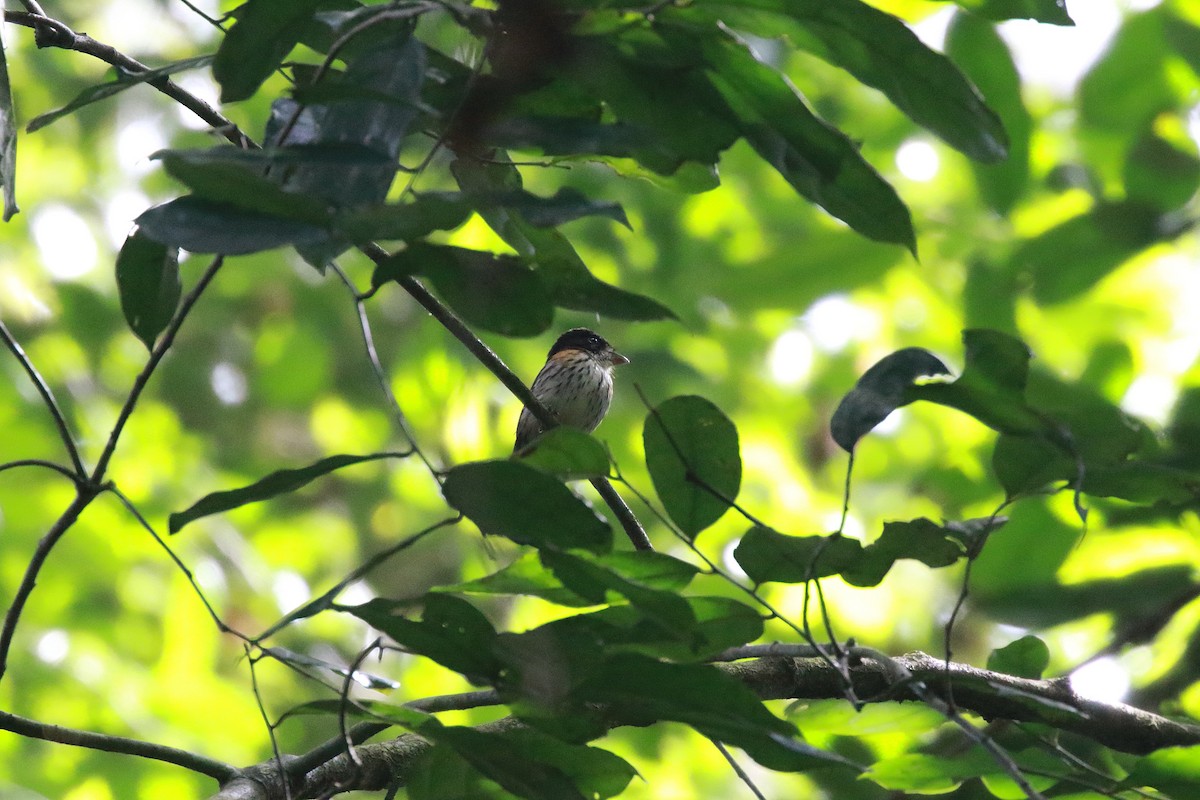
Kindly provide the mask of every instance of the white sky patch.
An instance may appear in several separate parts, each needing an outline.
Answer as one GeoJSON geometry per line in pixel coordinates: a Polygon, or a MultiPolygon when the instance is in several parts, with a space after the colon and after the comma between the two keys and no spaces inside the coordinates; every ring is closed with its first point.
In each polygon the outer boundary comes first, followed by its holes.
{"type": "Polygon", "coordinates": [[[272,592],[280,611],[285,613],[299,606],[310,599],[311,593],[309,586],[302,576],[295,572],[285,570],[276,574],[272,583],[272,592]]]}
{"type": "Polygon", "coordinates": [[[106,204],[104,212],[104,221],[107,234],[114,247],[119,247],[133,230],[133,220],[151,205],[150,201],[142,192],[135,190],[123,190],[113,194],[106,204]]]}
{"type": "MultiPolygon", "coordinates": [[[[182,88],[214,107],[220,107],[219,91],[216,83],[211,78],[209,69],[197,69],[175,74],[173,78],[182,88]]],[[[192,111],[179,105],[176,109],[180,123],[186,128],[193,130],[208,130],[209,126],[192,111]]]]}
{"type": "Polygon", "coordinates": [[[1132,684],[1128,671],[1114,657],[1103,657],[1081,667],[1070,674],[1069,679],[1071,687],[1075,693],[1086,699],[1109,703],[1120,703],[1127,697],[1132,684]]]}
{"type": "Polygon", "coordinates": [[[811,340],[805,332],[798,330],[789,330],[780,335],[772,345],[768,358],[768,367],[773,381],[778,385],[785,387],[796,387],[805,383],[810,376],[814,361],[814,348],[811,340]]]}
{"type": "Polygon", "coordinates": [[[841,352],[853,341],[871,338],[878,332],[879,320],[876,314],[854,303],[846,295],[836,294],[821,298],[812,305],[802,318],[804,327],[816,348],[824,353],[831,354],[841,352]]]}
{"type": "Polygon", "coordinates": [[[136,116],[122,114],[123,120],[117,127],[116,146],[118,163],[123,171],[138,175],[145,175],[159,168],[159,164],[149,159],[153,153],[168,146],[161,129],[161,122],[155,114],[148,114],[136,116]]]}
{"type": "Polygon", "coordinates": [[[936,177],[940,169],[940,158],[934,146],[923,138],[910,138],[902,143],[897,150],[895,157],[895,164],[900,173],[910,180],[917,182],[927,182],[936,177]]]}
{"type": "Polygon", "coordinates": [[[735,578],[742,579],[748,578],[747,574],[735,558],[734,552],[741,541],[740,537],[728,543],[722,552],[721,561],[726,572],[735,578]]]}
{"type": "Polygon", "coordinates": [[[35,652],[38,658],[46,664],[55,665],[62,663],[68,655],[70,647],[69,637],[66,632],[60,629],[53,629],[44,633],[37,641],[35,647],[35,652]]]}
{"type": "Polygon", "coordinates": [[[216,364],[213,368],[210,375],[210,384],[214,394],[221,403],[228,406],[236,406],[244,402],[247,396],[247,381],[243,372],[229,362],[222,361],[216,364]]]}
{"type": "Polygon", "coordinates": [[[72,280],[87,274],[96,267],[98,260],[98,248],[94,237],[85,219],[66,205],[59,204],[48,204],[32,214],[31,225],[32,232],[44,265],[55,280],[72,280]]]}
{"type": "Polygon", "coordinates": [[[1168,418],[1177,398],[1178,388],[1174,380],[1166,376],[1158,374],[1144,374],[1133,380],[1121,401],[1120,405],[1128,414],[1160,424],[1165,423],[1168,418]]]}
{"type": "Polygon", "coordinates": [[[1069,13],[1076,24],[1072,27],[1050,25],[1028,20],[1012,20],[1002,23],[997,29],[1010,47],[1023,82],[1033,86],[1046,88],[1063,98],[1073,93],[1081,78],[1104,51],[1121,21],[1121,14],[1116,0],[1087,0],[1069,4],[1069,13]]]}

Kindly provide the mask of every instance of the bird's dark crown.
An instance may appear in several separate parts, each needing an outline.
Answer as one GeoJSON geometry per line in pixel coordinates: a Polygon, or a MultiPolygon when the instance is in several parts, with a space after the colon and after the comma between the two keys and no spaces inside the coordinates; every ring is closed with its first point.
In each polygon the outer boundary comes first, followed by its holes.
{"type": "Polygon", "coordinates": [[[552,356],[559,352],[570,349],[582,350],[597,355],[610,351],[612,348],[604,338],[587,328],[576,328],[563,333],[556,341],[550,350],[548,356],[552,356]]]}

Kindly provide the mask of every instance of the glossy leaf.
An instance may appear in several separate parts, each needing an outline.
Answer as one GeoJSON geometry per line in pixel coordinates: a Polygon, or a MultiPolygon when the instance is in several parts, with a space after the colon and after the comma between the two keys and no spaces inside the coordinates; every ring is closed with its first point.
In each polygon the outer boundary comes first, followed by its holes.
{"type": "Polygon", "coordinates": [[[910,346],[884,357],[865,372],[840,402],[831,418],[830,427],[832,437],[845,451],[852,452],[859,439],[881,422],[894,410],[912,401],[907,391],[919,378],[949,375],[949,370],[942,361],[925,349],[910,346]]]}
{"type": "Polygon", "coordinates": [[[515,257],[453,247],[416,242],[380,263],[373,274],[373,284],[378,286],[388,281],[412,275],[426,275],[443,299],[468,322],[507,336],[522,337],[535,335],[547,329],[553,318],[553,310],[547,290],[539,274],[515,257]]]}
{"type": "Polygon", "coordinates": [[[155,340],[173,318],[181,296],[181,286],[177,250],[147,237],[139,231],[135,231],[125,241],[116,259],[116,276],[122,311],[131,330],[150,351],[155,340]]]}
{"type": "Polygon", "coordinates": [[[289,245],[311,244],[328,240],[328,233],[322,227],[308,223],[254,212],[233,205],[192,196],[184,196],[153,207],[141,214],[135,221],[139,228],[147,237],[167,245],[196,253],[247,254],[289,245]]]}
{"type": "Polygon", "coordinates": [[[207,66],[213,62],[214,55],[203,55],[171,63],[157,68],[135,73],[119,71],[115,80],[94,86],[84,90],[64,106],[36,117],[27,124],[26,131],[32,133],[88,105],[116,95],[130,88],[165,78],[180,72],[207,66]]]}
{"type": "Polygon", "coordinates": [[[518,459],[523,463],[566,480],[607,476],[609,472],[609,456],[603,445],[596,439],[580,430],[567,426],[559,426],[542,434],[531,452],[523,453],[518,459]]]}
{"type": "Polygon", "coordinates": [[[915,254],[916,242],[909,211],[892,188],[861,156],[857,148],[844,134],[816,117],[791,85],[776,70],[758,61],[745,45],[731,37],[716,40],[708,37],[678,42],[677,48],[702,48],[714,83],[736,116],[739,130],[756,151],[800,193],[862,234],[876,240],[904,245],[915,254]]]}
{"type": "Polygon", "coordinates": [[[184,511],[171,514],[169,518],[169,529],[171,533],[176,533],[189,523],[206,516],[231,510],[251,503],[258,502],[298,490],[312,481],[338,469],[369,461],[398,457],[399,453],[376,453],[362,456],[340,455],[328,457],[302,468],[276,471],[254,483],[237,489],[221,491],[207,495],[184,511]]]}
{"type": "Polygon", "coordinates": [[[408,605],[378,598],[359,605],[342,608],[393,639],[408,651],[427,657],[479,684],[496,682],[500,671],[500,663],[491,655],[491,646],[497,634],[485,616],[472,605],[457,597],[434,593],[426,596],[421,621],[415,621],[406,617],[408,605]]]}
{"type": "Polygon", "coordinates": [[[987,669],[1024,678],[1040,679],[1049,664],[1050,654],[1047,644],[1037,637],[1032,635],[1022,637],[992,652],[987,659],[987,669]]]}
{"type": "Polygon", "coordinates": [[[693,537],[717,521],[735,500],[740,487],[742,470],[737,430],[731,421],[712,403],[698,396],[681,396],[663,402],[649,413],[644,421],[643,436],[647,466],[657,493],[667,513],[686,535],[693,537]]]}
{"type": "Polygon", "coordinates": [[[558,480],[525,464],[509,461],[489,461],[464,464],[449,470],[442,488],[447,501],[471,520],[486,534],[504,536],[518,543],[553,549],[579,548],[599,553],[608,551],[612,544],[612,531],[606,522],[558,480]]]}
{"type": "Polygon", "coordinates": [[[213,65],[213,76],[221,87],[221,101],[226,103],[247,99],[273,73],[299,40],[314,11],[320,6],[322,0],[251,0],[241,7],[237,20],[227,32],[217,52],[213,65]]]}

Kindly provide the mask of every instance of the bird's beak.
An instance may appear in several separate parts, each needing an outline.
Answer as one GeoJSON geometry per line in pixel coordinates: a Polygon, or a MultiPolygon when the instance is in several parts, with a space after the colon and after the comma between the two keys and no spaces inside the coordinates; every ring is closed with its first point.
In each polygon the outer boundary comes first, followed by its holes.
{"type": "Polygon", "coordinates": [[[610,361],[613,366],[616,366],[630,363],[630,359],[614,351],[610,355],[610,361]]]}

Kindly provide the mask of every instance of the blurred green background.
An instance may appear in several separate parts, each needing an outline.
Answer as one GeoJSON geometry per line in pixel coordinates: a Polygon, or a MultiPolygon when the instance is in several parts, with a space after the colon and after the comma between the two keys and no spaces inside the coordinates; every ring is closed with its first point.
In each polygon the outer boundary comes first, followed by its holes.
{"type": "MultiPolygon", "coordinates": [[[[531,190],[574,186],[626,208],[633,231],[593,218],[565,229],[596,276],[668,304],[680,321],[635,325],[559,311],[554,333],[580,324],[596,328],[632,361],[619,371],[616,403],[598,432],[633,486],[652,492],[641,458],[642,390],[651,401],[702,393],[738,424],[745,472],[740,503],[785,533],[825,533],[837,527],[847,458],[827,434],[830,413],[861,372],[892,349],[920,345],[960,369],[962,328],[992,326],[1029,342],[1039,368],[1088,386],[1164,431],[1179,397],[1196,388],[1195,360],[1200,351],[1200,240],[1189,230],[1200,173],[1200,1],[1068,3],[1075,29],[1011,21],[1000,32],[939,2],[874,2],[906,19],[972,76],[1005,120],[1015,147],[1009,163],[979,168],[916,127],[881,96],[821,61],[770,42],[760,43],[824,117],[851,135],[912,209],[921,260],[899,248],[867,241],[806,203],[742,143],[723,157],[720,189],[691,196],[599,165],[522,171],[531,190]]],[[[333,275],[320,276],[289,251],[231,258],[188,322],[134,414],[112,464],[111,477],[164,536],[167,516],[205,495],[328,455],[403,448],[363,351],[353,301],[333,275]]],[[[220,635],[181,573],[113,498],[96,501],[53,554],[21,622],[0,707],[47,722],[155,741],[243,765],[271,754],[239,642],[220,635]]],[[[148,157],[162,146],[201,146],[213,137],[165,98],[146,87],[84,109],[18,141],[18,215],[0,230],[0,313],[55,390],[92,464],[147,353],[125,326],[116,297],[112,260],[139,212],[180,192],[148,157]]],[[[1188,584],[1199,559],[1196,515],[1131,517],[1115,504],[1094,508],[1086,537],[1067,495],[1021,501],[973,568],[973,601],[956,629],[955,658],[982,665],[988,651],[1036,627],[1051,645],[1051,672],[1063,673],[1108,644],[1116,621],[1188,584]],[[1066,600],[1060,588],[1137,575],[1136,589],[1091,606],[1066,600]]],[[[415,458],[349,467],[288,497],[196,522],[170,541],[226,622],[251,635],[336,582],[368,556],[447,515],[435,481],[415,458]]],[[[520,405],[394,284],[367,304],[380,356],[417,441],[438,466],[507,455],[520,405]]],[[[986,517],[1004,499],[989,466],[993,433],[956,411],[918,404],[895,414],[859,446],[848,533],[872,539],[885,519],[986,517]]],[[[202,796],[214,786],[178,768],[0,734],[0,795],[92,800],[202,796]]],[[[875,590],[825,583],[836,632],[890,653],[942,650],[942,628],[957,596],[962,567],[937,572],[903,561],[875,590]]],[[[112,4],[56,2],[51,13],[153,66],[215,49],[218,34],[179,2],[127,0],[112,4]]],[[[604,742],[645,774],[627,796],[682,799],[732,791],[736,778],[700,736],[674,728],[616,732],[604,742]]],[[[469,522],[429,537],[350,589],[345,600],[418,597],[428,587],[486,574],[515,556],[513,545],[484,546],[469,522]]],[[[72,498],[72,486],[48,471],[25,469],[0,473],[0,605],[7,605],[38,539],[72,498]]],[[[30,30],[9,26],[4,33],[17,111],[24,122],[106,79],[105,65],[76,53],[35,49],[30,30]]],[[[17,362],[0,358],[0,460],[64,458],[52,423],[17,362]]],[[[1175,668],[1198,619],[1190,604],[1156,641],[1093,665],[1095,683],[1117,696],[1129,680],[1133,694],[1175,668]]],[[[349,662],[370,636],[358,621],[327,613],[279,634],[276,644],[337,663],[349,662]]],[[[400,681],[394,701],[468,689],[461,678],[423,660],[393,656],[365,668],[400,681]]],[[[256,675],[270,714],[332,693],[266,661],[256,675]]],[[[554,336],[528,340],[482,336],[518,374],[532,381],[554,336]]],[[[518,630],[563,612],[534,600],[487,606],[496,621],[518,630]]],[[[702,549],[734,570],[729,553],[747,524],[731,513],[700,539],[702,549]]],[[[274,78],[256,98],[223,110],[255,136],[284,81],[274,78]]],[[[298,717],[279,728],[282,749],[296,753],[335,732],[298,717]]],[[[1154,697],[1193,717],[1200,712],[1186,669],[1154,697]]],[[[444,238],[463,246],[504,248],[477,217],[444,238]]],[[[689,558],[642,504],[629,498],[659,549],[689,558]]],[[[802,587],[765,590],[784,613],[801,614],[802,587]]],[[[181,74],[180,83],[208,99],[217,93],[205,70],[181,74]]],[[[769,774],[760,786],[802,793],[806,777],[769,774]]],[[[371,267],[359,256],[341,262],[362,289],[371,267]]],[[[189,256],[182,268],[186,288],[208,262],[189,256]]],[[[418,188],[439,189],[439,162],[418,188]]]]}

